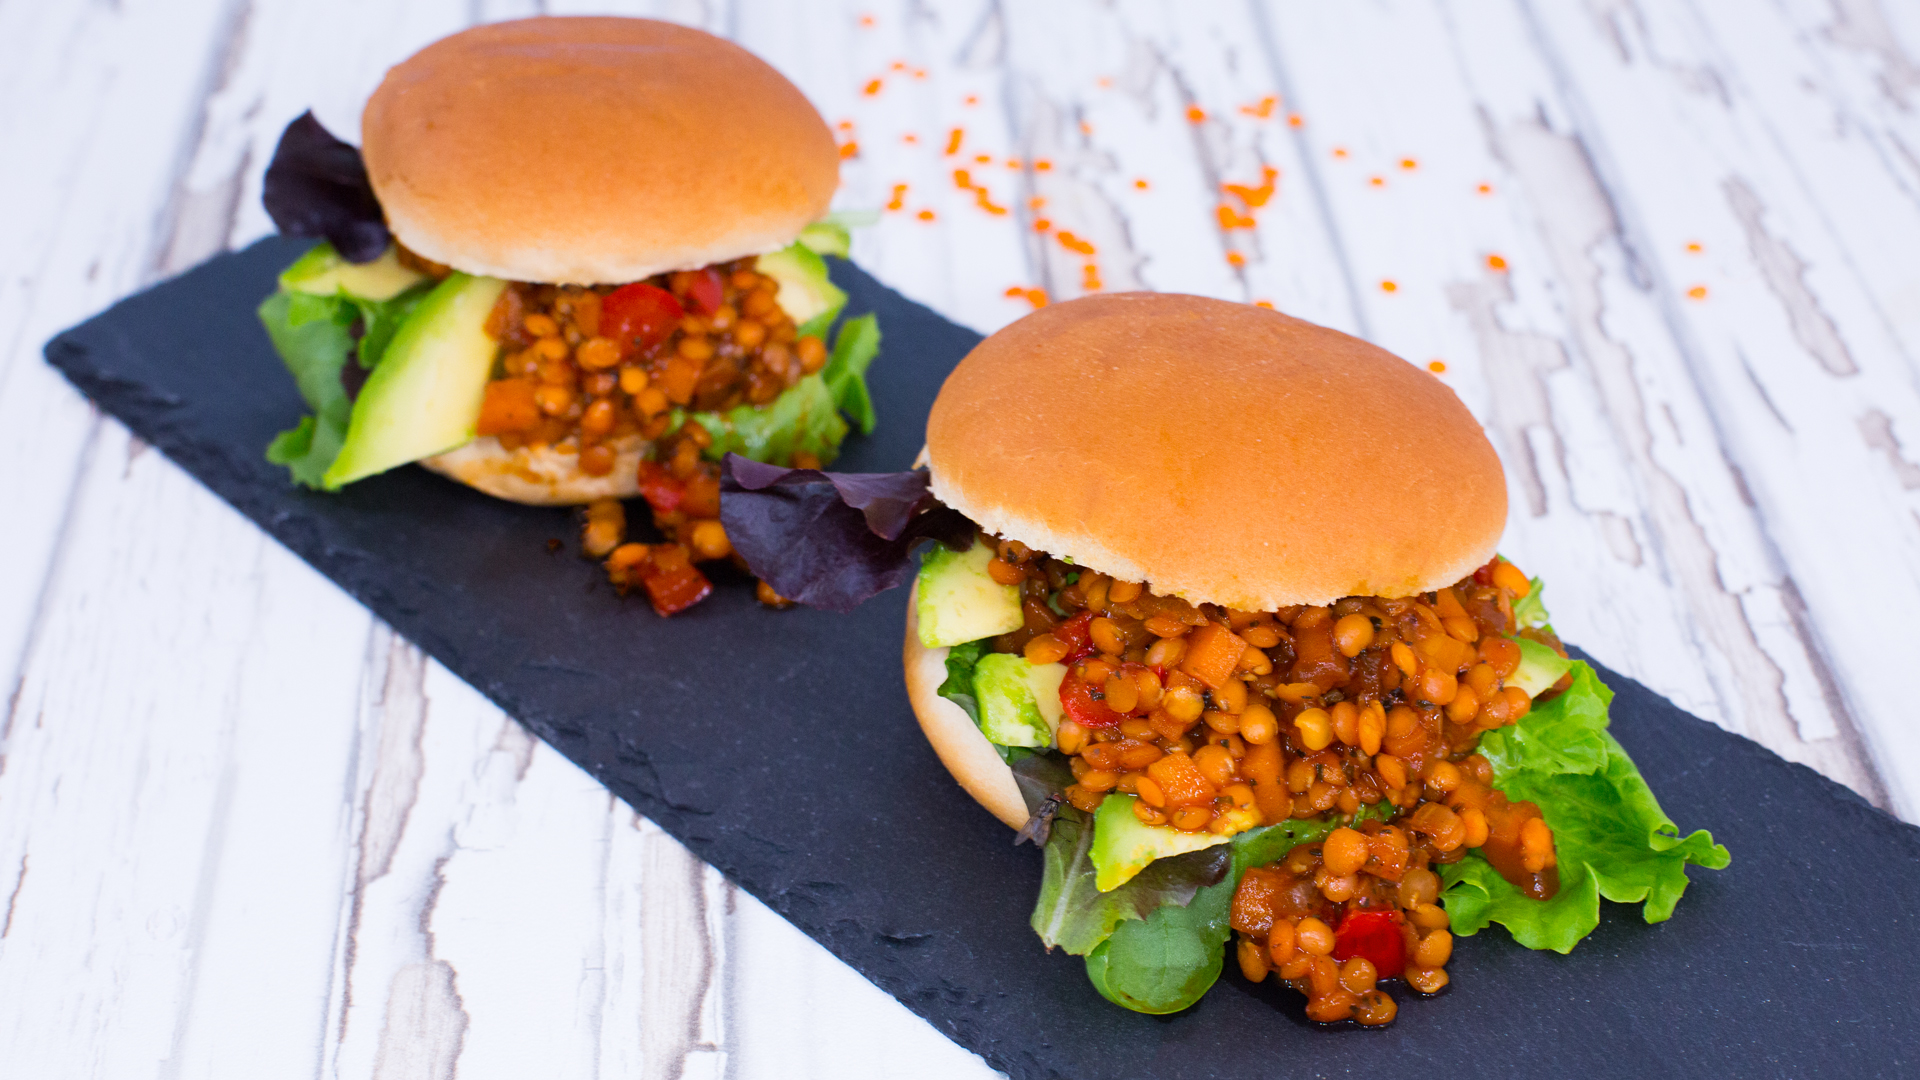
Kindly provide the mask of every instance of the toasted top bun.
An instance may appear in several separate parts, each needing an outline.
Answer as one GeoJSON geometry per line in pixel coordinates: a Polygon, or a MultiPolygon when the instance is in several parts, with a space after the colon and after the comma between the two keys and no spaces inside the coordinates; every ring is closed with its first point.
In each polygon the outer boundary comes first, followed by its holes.
{"type": "Polygon", "coordinates": [[[1186,295],[1126,293],[1088,297],[1042,308],[983,341],[950,375],[932,409],[926,436],[932,492],[989,531],[1166,594],[1252,611],[1327,602],[1349,595],[1404,596],[1451,584],[1491,559],[1506,518],[1506,491],[1501,464],[1480,427],[1456,396],[1435,377],[1362,340],[1267,309],[1186,295]]]}
{"type": "Polygon", "coordinates": [[[578,454],[546,445],[505,449],[494,436],[479,436],[458,448],[420,461],[428,469],[501,499],[532,505],[579,505],[603,498],[626,499],[639,495],[638,467],[652,443],[634,434],[606,442],[616,455],[613,469],[604,476],[592,476],[578,468],[578,454]]]}
{"type": "Polygon", "coordinates": [[[921,643],[917,631],[917,581],[909,600],[903,658],[908,696],[925,736],[948,771],[981,804],[1009,827],[1019,829],[1030,816],[1011,770],[965,710],[936,692],[947,677],[945,648],[929,649],[921,643]]]}
{"type": "Polygon", "coordinates": [[[363,114],[363,154],[375,192],[397,239],[418,254],[466,272],[523,281],[587,284],[626,283],[668,270],[698,267],[781,248],[825,212],[838,182],[838,152],[829,128],[801,92],[773,68],[730,41],[660,20],[611,17],[543,17],[479,26],[433,43],[389,71],[363,114]]]}

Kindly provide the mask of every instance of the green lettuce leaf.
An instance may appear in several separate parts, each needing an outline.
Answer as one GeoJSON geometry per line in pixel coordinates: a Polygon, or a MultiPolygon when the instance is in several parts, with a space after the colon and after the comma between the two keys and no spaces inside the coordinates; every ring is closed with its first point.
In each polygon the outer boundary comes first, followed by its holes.
{"type": "Polygon", "coordinates": [[[1096,869],[1089,858],[1095,833],[1093,817],[1070,806],[1062,806],[1055,816],[1046,850],[1041,892],[1030,922],[1048,948],[1059,947],[1074,955],[1088,955],[1109,938],[1123,921],[1146,919],[1162,907],[1185,908],[1201,888],[1218,882],[1229,867],[1227,845],[1156,860],[1121,886],[1102,894],[1096,887],[1096,869]]]}
{"type": "Polygon", "coordinates": [[[871,434],[878,421],[864,375],[878,353],[881,337],[875,316],[870,313],[843,322],[836,336],[830,359],[821,372],[836,407],[850,418],[863,434],[871,434]]]}
{"type": "Polygon", "coordinates": [[[322,296],[279,290],[260,305],[258,313],[272,343],[288,369],[312,413],[270,442],[266,456],[271,463],[287,466],[294,483],[316,488],[344,442],[352,407],[340,374],[350,356],[358,356],[361,367],[370,370],[378,363],[395,332],[431,288],[429,282],[382,303],[340,295],[322,296]],[[353,330],[357,323],[361,331],[357,349],[353,330]]]}
{"type": "Polygon", "coordinates": [[[1585,662],[1575,662],[1571,689],[1535,707],[1518,725],[1483,735],[1479,750],[1493,764],[1495,785],[1513,799],[1535,802],[1554,832],[1561,888],[1551,900],[1538,901],[1525,896],[1476,853],[1443,869],[1443,904],[1455,935],[1470,936],[1493,922],[1502,923],[1523,946],[1566,953],[1598,925],[1600,897],[1623,903],[1644,902],[1643,915],[1648,924],[1667,920],[1687,886],[1686,864],[1718,869],[1729,865],[1730,854],[1703,830],[1681,837],[1627,754],[1607,730],[1607,709],[1613,695],[1585,662]]]}
{"type": "Polygon", "coordinates": [[[954,646],[949,649],[946,661],[948,676],[936,693],[960,706],[977,725],[980,719],[977,699],[974,693],[973,672],[978,661],[992,643],[987,638],[954,646]]]}
{"type": "Polygon", "coordinates": [[[1543,628],[1551,630],[1548,614],[1544,605],[1542,580],[1537,577],[1531,579],[1531,586],[1528,595],[1513,604],[1513,613],[1517,626],[1523,628],[1543,628]]]}
{"type": "MultiPolygon", "coordinates": [[[[1165,864],[1187,864],[1169,870],[1195,876],[1220,849],[1231,852],[1226,875],[1195,890],[1190,903],[1162,902],[1143,918],[1121,901],[1100,900],[1097,918],[1120,917],[1108,925],[1108,935],[1086,957],[1089,981],[1109,1000],[1139,1013],[1164,1014],[1191,1007],[1212,985],[1222,970],[1225,946],[1231,935],[1229,920],[1233,892],[1247,868],[1274,862],[1299,844],[1320,840],[1346,822],[1340,816],[1288,821],[1238,834],[1229,846],[1156,861],[1133,880],[1138,881],[1165,864]]],[[[1075,864],[1069,851],[1058,858],[1065,865],[1058,881],[1054,881],[1055,844],[1060,843],[1057,820],[1055,838],[1048,845],[1048,871],[1035,917],[1037,931],[1041,910],[1076,887],[1080,896],[1093,891],[1091,863],[1075,864]]],[[[1385,803],[1363,809],[1358,817],[1387,817],[1392,808],[1385,803]]],[[[1107,897],[1131,889],[1132,881],[1107,897]]],[[[1168,884],[1156,883],[1156,889],[1167,892],[1168,884]]],[[[1095,913],[1080,916],[1092,922],[1095,913]]]]}

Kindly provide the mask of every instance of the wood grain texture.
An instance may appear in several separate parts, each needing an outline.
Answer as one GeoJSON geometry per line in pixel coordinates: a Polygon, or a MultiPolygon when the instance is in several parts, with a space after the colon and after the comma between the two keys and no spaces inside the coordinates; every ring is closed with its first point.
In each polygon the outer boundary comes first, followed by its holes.
{"type": "Polygon", "coordinates": [[[265,233],[259,174],[284,123],[308,107],[345,138],[385,68],[434,38],[473,22],[578,8],[670,17],[739,39],[800,84],[846,145],[840,206],[885,209],[855,240],[855,260],[898,289],[983,332],[1019,317],[1039,297],[1141,287],[1264,302],[1374,340],[1439,373],[1487,426],[1507,466],[1513,510],[1505,550],[1545,579],[1564,636],[1692,710],[1920,819],[1920,736],[1906,720],[1892,614],[1920,598],[1920,379],[1920,10],[1885,0],[1399,0],[1374,4],[1092,2],[640,3],[127,1],[118,5],[1,5],[0,136],[35,160],[0,177],[11,214],[0,216],[0,451],[34,464],[1,480],[10,526],[0,532],[0,663],[11,678],[0,755],[0,1047],[21,1076],[701,1077],[980,1076],[991,1071],[694,858],[70,391],[38,358],[45,337],[147,283],[265,233]]]}

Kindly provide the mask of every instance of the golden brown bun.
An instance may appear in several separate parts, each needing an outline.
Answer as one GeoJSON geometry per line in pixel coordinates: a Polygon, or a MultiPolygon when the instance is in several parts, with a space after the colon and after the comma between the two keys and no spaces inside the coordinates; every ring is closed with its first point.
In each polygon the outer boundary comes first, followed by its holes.
{"type": "Polygon", "coordinates": [[[420,255],[467,272],[524,281],[588,284],[630,282],[667,270],[697,267],[781,248],[825,212],[838,182],[838,151],[827,125],[799,90],[770,66],[727,40],[659,20],[610,17],[542,17],[476,27],[440,40],[390,70],[365,107],[362,149],[375,192],[399,241],[420,255]]]}
{"type": "Polygon", "coordinates": [[[1011,770],[965,711],[936,692],[946,678],[946,648],[930,649],[921,644],[917,631],[917,581],[909,598],[903,658],[908,696],[926,738],[955,779],[982,805],[1008,826],[1017,829],[1027,822],[1028,812],[1011,770]]]}
{"type": "Polygon", "coordinates": [[[422,460],[422,466],[498,498],[533,505],[578,505],[602,498],[628,499],[638,495],[638,467],[651,442],[635,434],[606,443],[617,454],[613,471],[602,477],[589,476],[578,468],[578,453],[563,453],[551,447],[522,447],[509,452],[492,436],[480,436],[456,449],[422,460]]]}
{"type": "Polygon", "coordinates": [[[1365,341],[1263,308],[1185,295],[1127,293],[1088,297],[1039,309],[983,341],[949,376],[929,416],[927,446],[933,493],[989,531],[1162,592],[1247,610],[1325,603],[1347,595],[1403,596],[1454,583],[1490,559],[1505,523],[1506,491],[1500,462],[1477,422],[1441,381],[1365,341]]]}

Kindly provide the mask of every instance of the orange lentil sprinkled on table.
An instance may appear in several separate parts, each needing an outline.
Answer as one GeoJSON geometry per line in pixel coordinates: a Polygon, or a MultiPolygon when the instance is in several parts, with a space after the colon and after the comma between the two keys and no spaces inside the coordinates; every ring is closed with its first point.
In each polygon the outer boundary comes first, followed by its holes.
{"type": "Polygon", "coordinates": [[[855,141],[851,140],[839,146],[839,156],[843,159],[849,159],[858,155],[859,151],[859,144],[855,141]]]}
{"type": "Polygon", "coordinates": [[[954,169],[952,175],[953,181],[956,187],[963,190],[970,190],[972,186],[970,171],[965,169],[954,169]]]}
{"type": "Polygon", "coordinates": [[[1219,203],[1216,209],[1216,214],[1221,228],[1226,230],[1241,229],[1252,229],[1255,225],[1255,219],[1251,216],[1240,214],[1230,205],[1226,203],[1219,203]]]}
{"type": "Polygon", "coordinates": [[[1300,128],[1305,125],[1304,117],[1297,113],[1288,115],[1288,122],[1291,127],[1300,128]]]}
{"type": "Polygon", "coordinates": [[[892,186],[890,198],[885,208],[892,211],[898,211],[904,208],[904,196],[910,186],[905,183],[897,183],[892,186]]]}
{"type": "Polygon", "coordinates": [[[1428,362],[1427,369],[1435,374],[1442,374],[1446,372],[1447,368],[1445,361],[1439,359],[1435,359],[1428,362]]]}
{"type": "Polygon", "coordinates": [[[975,163],[980,164],[993,164],[994,158],[989,154],[981,153],[974,156],[975,163]]]}
{"type": "Polygon", "coordinates": [[[1267,95],[1254,105],[1241,105],[1240,110],[1243,114],[1263,119],[1270,118],[1278,102],[1276,95],[1267,95]]]}
{"type": "Polygon", "coordinates": [[[1231,183],[1223,185],[1224,190],[1236,196],[1251,210],[1265,205],[1275,192],[1278,170],[1270,166],[1264,166],[1262,183],[1257,187],[1231,183]]]}
{"type": "Polygon", "coordinates": [[[1139,190],[1148,190],[1150,185],[1147,179],[1143,178],[1136,178],[1133,182],[1134,187],[1139,190]]]}
{"type": "Polygon", "coordinates": [[[1702,243],[1697,242],[1690,242],[1685,246],[1685,250],[1690,254],[1698,254],[1702,253],[1704,249],[1702,243]]]}
{"type": "Polygon", "coordinates": [[[867,96],[875,96],[879,94],[883,86],[883,81],[879,78],[874,78],[867,82],[863,88],[863,94],[867,96]]]}
{"type": "Polygon", "coordinates": [[[1375,175],[1369,178],[1370,185],[1380,189],[1386,186],[1386,181],[1383,176],[1375,175]]]}
{"type": "Polygon", "coordinates": [[[980,99],[977,94],[969,94],[964,99],[964,104],[968,106],[973,106],[978,105],[980,99]]]}
{"type": "Polygon", "coordinates": [[[949,156],[957,154],[961,146],[964,136],[963,129],[959,127],[951,128],[944,153],[949,156]]]}
{"type": "Polygon", "coordinates": [[[1017,170],[1022,167],[1022,163],[1021,159],[1011,157],[1005,160],[1005,164],[1008,169],[1017,170]]]}
{"type": "Polygon", "coordinates": [[[1380,287],[1383,292],[1392,293],[1397,292],[1399,287],[1395,281],[1389,279],[1380,281],[1380,287]]]}
{"type": "Polygon", "coordinates": [[[920,220],[926,222],[930,222],[935,220],[936,216],[933,210],[929,209],[921,209],[915,216],[920,220]]]}
{"type": "Polygon", "coordinates": [[[928,76],[928,71],[924,68],[914,68],[911,75],[918,80],[925,80],[928,76]]]}
{"type": "Polygon", "coordinates": [[[1494,192],[1491,184],[1483,182],[1477,186],[1477,193],[1481,195],[1490,195],[1494,192]]]}
{"type": "Polygon", "coordinates": [[[863,14],[858,19],[858,25],[863,28],[871,29],[877,25],[877,19],[871,14],[863,14]]]}
{"type": "Polygon", "coordinates": [[[1417,168],[1418,164],[1417,160],[1409,157],[1401,160],[1399,164],[1402,169],[1411,171],[1417,168]]]}
{"type": "Polygon", "coordinates": [[[1114,85],[1114,81],[1112,77],[1108,76],[1103,76],[1096,80],[1097,86],[1103,89],[1111,89],[1114,85]]]}
{"type": "Polygon", "coordinates": [[[914,145],[918,143],[918,135],[910,132],[902,134],[902,141],[907,144],[914,145]]]}
{"type": "Polygon", "coordinates": [[[898,72],[904,71],[907,69],[907,65],[902,61],[895,60],[890,66],[891,70],[898,72]]]}
{"type": "Polygon", "coordinates": [[[1203,122],[1207,119],[1207,113],[1200,107],[1196,105],[1190,105],[1186,110],[1186,116],[1189,121],[1196,124],[1203,122]]]}
{"type": "Polygon", "coordinates": [[[1708,290],[1705,285],[1695,285],[1687,290],[1686,294],[1690,299],[1697,300],[1703,300],[1707,298],[1708,290]]]}
{"type": "Polygon", "coordinates": [[[1070,231],[1060,231],[1056,238],[1062,247],[1077,254],[1089,257],[1097,253],[1094,245],[1078,237],[1070,231]]]}
{"type": "Polygon", "coordinates": [[[1486,258],[1486,264],[1489,269],[1496,272],[1506,272],[1508,269],[1508,263],[1500,254],[1489,254],[1486,258]]]}
{"type": "Polygon", "coordinates": [[[1082,283],[1083,289],[1089,292],[1100,291],[1102,287],[1102,282],[1097,264],[1089,263],[1084,265],[1082,283]]]}
{"type": "Polygon", "coordinates": [[[991,202],[989,189],[983,187],[974,188],[975,196],[975,203],[981,209],[993,215],[1004,215],[1010,212],[1008,208],[991,202]]]}
{"type": "Polygon", "coordinates": [[[1270,310],[1276,310],[1275,304],[1272,301],[1264,299],[1258,299],[1253,302],[1254,306],[1270,310]]]}
{"type": "Polygon", "coordinates": [[[1043,218],[1036,218],[1033,223],[1033,227],[1034,231],[1042,233],[1049,231],[1052,227],[1052,223],[1049,219],[1043,218]]]}
{"type": "Polygon", "coordinates": [[[1093,134],[1093,128],[1090,122],[1082,121],[1079,126],[1083,135],[1090,136],[1093,134]]]}
{"type": "Polygon", "coordinates": [[[1020,286],[1011,286],[1004,292],[1005,297],[1012,299],[1024,299],[1035,309],[1046,306],[1049,301],[1049,297],[1045,290],[1037,288],[1028,288],[1020,286]]]}
{"type": "Polygon", "coordinates": [[[855,129],[854,121],[847,119],[842,119],[835,124],[837,129],[844,132],[850,132],[855,129]]]}
{"type": "Polygon", "coordinates": [[[1038,211],[1046,205],[1047,201],[1045,197],[1036,195],[1029,198],[1028,205],[1031,210],[1038,211]]]}
{"type": "Polygon", "coordinates": [[[1342,160],[1346,159],[1350,156],[1350,152],[1345,147],[1334,147],[1331,153],[1334,158],[1342,160]]]}
{"type": "Polygon", "coordinates": [[[1240,251],[1228,251],[1226,258],[1228,263],[1235,268],[1242,268],[1246,263],[1246,258],[1240,251]]]}

